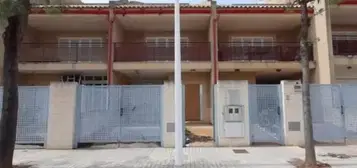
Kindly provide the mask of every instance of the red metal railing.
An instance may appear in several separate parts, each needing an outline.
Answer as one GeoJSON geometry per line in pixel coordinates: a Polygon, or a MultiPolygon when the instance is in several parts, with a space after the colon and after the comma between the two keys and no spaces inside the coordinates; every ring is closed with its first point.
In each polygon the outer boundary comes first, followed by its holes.
{"type": "Polygon", "coordinates": [[[334,55],[341,55],[346,56],[353,55],[357,55],[357,36],[334,36],[333,45],[333,51],[334,55]],[[344,40],[345,39],[347,40],[344,40]]]}
{"type": "Polygon", "coordinates": [[[79,44],[63,45],[64,44],[59,45],[58,43],[25,43],[21,45],[19,62],[106,62],[107,44],[102,43],[98,44],[82,44],[84,43],[79,44]]]}
{"type": "MultiPolygon", "coordinates": [[[[283,61],[295,61],[299,60],[299,47],[300,49],[299,43],[219,43],[219,61],[224,61],[245,60],[249,61],[254,60],[262,60],[283,61]]],[[[312,51],[309,47],[310,61],[312,58],[312,51]]]]}
{"type": "MultiPolygon", "coordinates": [[[[174,61],[174,43],[149,43],[141,42],[139,43],[116,43],[114,49],[115,47],[114,60],[116,62],[126,62],[149,61],[174,61]]],[[[182,61],[210,61],[210,47],[209,42],[191,42],[187,43],[182,43],[181,53],[181,57],[182,61]]]]}

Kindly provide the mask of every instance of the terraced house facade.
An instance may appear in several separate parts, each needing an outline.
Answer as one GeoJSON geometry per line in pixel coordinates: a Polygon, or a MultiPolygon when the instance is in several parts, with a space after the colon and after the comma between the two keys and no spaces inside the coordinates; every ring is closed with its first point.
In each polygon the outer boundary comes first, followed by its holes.
{"type": "MultiPolygon", "coordinates": [[[[46,86],[53,82],[77,82],[84,85],[139,85],[162,84],[166,81],[173,81],[174,61],[174,25],[173,4],[143,4],[120,1],[107,4],[75,4],[50,5],[34,5],[29,16],[29,24],[20,50],[19,69],[20,73],[19,84],[26,86],[46,86]],[[51,8],[59,10],[61,14],[46,14],[45,8],[51,8]]],[[[278,84],[283,80],[301,80],[301,72],[299,60],[300,7],[287,5],[283,2],[277,4],[233,5],[217,5],[213,0],[202,4],[181,4],[182,79],[185,87],[184,91],[185,117],[186,121],[198,121],[208,124],[213,123],[213,105],[212,94],[213,86],[217,81],[246,80],[251,84],[278,84]]],[[[357,61],[355,57],[357,53],[357,19],[351,16],[357,14],[357,2],[346,0],[338,5],[329,6],[322,1],[309,8],[309,13],[313,16],[314,12],[321,10],[325,11],[313,17],[309,28],[310,38],[314,43],[311,52],[310,68],[312,73],[312,83],[327,84],[357,81],[357,61]]]]}

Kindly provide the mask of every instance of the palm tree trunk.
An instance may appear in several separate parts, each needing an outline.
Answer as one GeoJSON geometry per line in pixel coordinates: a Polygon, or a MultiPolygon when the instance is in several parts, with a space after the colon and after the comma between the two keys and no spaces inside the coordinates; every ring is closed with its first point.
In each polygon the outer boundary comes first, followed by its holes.
{"type": "Polygon", "coordinates": [[[311,111],[310,96],[310,77],[309,60],[309,56],[310,52],[308,52],[309,48],[308,35],[309,22],[308,9],[307,5],[309,0],[303,0],[301,4],[301,18],[300,51],[302,71],[302,92],[304,120],[304,129],[305,135],[304,133],[305,143],[305,167],[316,167],[316,158],[314,144],[313,136],[312,119],[311,111]]]}
{"type": "Polygon", "coordinates": [[[4,55],[3,76],[3,104],[0,123],[0,168],[12,168],[12,162],[15,144],[16,134],[17,117],[18,107],[18,85],[17,87],[18,65],[17,61],[18,59],[18,31],[20,28],[20,24],[21,20],[19,15],[14,15],[7,19],[9,25],[5,28],[5,32],[3,34],[4,49],[5,49],[4,55]]]}

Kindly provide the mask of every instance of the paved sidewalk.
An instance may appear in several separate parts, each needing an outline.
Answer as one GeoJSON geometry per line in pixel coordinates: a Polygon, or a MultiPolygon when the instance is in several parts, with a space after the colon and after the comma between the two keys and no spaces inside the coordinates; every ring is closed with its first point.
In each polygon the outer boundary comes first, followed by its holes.
{"type": "MultiPolygon", "coordinates": [[[[14,160],[14,164],[26,164],[33,165],[34,168],[169,168],[174,167],[174,156],[173,149],[167,148],[118,148],[120,149],[83,150],[85,149],[75,150],[41,150],[37,149],[21,150],[16,150],[14,160]]],[[[304,149],[297,147],[244,147],[240,148],[184,148],[185,158],[184,168],[235,168],[239,167],[246,168],[256,167],[257,168],[288,168],[293,167],[287,161],[293,158],[303,158],[304,154],[304,149]],[[237,154],[232,151],[234,149],[244,149],[249,153],[241,153],[237,154]]],[[[317,157],[321,161],[330,163],[334,167],[357,167],[357,158],[341,159],[323,156],[317,157]]],[[[343,153],[353,155],[357,155],[357,146],[339,146],[337,147],[317,147],[318,155],[325,154],[330,152],[343,153]]]]}

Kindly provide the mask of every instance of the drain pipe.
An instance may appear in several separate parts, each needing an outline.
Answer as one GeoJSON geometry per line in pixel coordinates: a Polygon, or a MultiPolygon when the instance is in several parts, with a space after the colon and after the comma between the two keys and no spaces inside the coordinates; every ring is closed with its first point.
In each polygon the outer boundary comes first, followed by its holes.
{"type": "Polygon", "coordinates": [[[214,77],[213,84],[217,84],[218,78],[218,73],[217,66],[218,62],[217,57],[218,57],[217,52],[218,54],[217,47],[217,26],[218,18],[216,15],[215,18],[213,20],[213,49],[213,63],[214,77]]]}
{"type": "Polygon", "coordinates": [[[114,55],[113,46],[113,25],[116,17],[114,12],[113,9],[112,5],[110,5],[110,7],[108,15],[108,24],[109,22],[108,31],[108,45],[107,62],[107,77],[108,85],[112,85],[113,83],[113,59],[114,55]]]}

